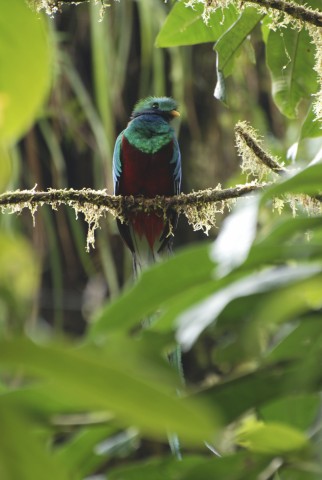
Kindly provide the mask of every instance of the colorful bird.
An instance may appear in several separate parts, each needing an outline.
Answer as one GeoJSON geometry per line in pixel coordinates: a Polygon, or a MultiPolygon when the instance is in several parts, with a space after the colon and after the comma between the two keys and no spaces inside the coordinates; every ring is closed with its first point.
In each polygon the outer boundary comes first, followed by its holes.
{"type": "MultiPolygon", "coordinates": [[[[126,129],[121,132],[116,141],[113,158],[113,178],[115,195],[131,195],[152,198],[157,195],[172,196],[180,193],[181,179],[181,157],[178,142],[170,122],[174,118],[180,116],[177,110],[177,104],[172,98],[164,97],[149,97],[138,102],[135,106],[126,129]]],[[[177,215],[172,211],[166,220],[153,213],[148,214],[139,212],[134,214],[128,219],[128,223],[117,222],[119,231],[126,244],[132,253],[134,269],[136,276],[144,268],[158,259],[160,253],[171,250],[171,241],[170,228],[175,228],[177,223],[177,215]]]]}

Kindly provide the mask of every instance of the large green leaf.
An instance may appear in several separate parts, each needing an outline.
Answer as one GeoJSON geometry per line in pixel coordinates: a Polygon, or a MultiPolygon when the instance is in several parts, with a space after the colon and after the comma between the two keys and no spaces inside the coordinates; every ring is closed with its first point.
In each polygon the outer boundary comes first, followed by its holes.
{"type": "Polygon", "coordinates": [[[211,278],[214,265],[210,258],[208,245],[202,245],[185,250],[162,264],[158,264],[144,273],[133,287],[127,290],[115,301],[103,309],[97,316],[93,324],[90,334],[92,338],[100,337],[114,330],[126,331],[130,327],[141,321],[150,314],[154,313],[168,301],[189,288],[194,286],[199,283],[203,283],[211,278]]]}
{"type": "Polygon", "coordinates": [[[178,342],[186,349],[190,348],[196,341],[202,332],[209,326],[214,324],[220,314],[233,300],[243,297],[247,298],[252,295],[260,293],[273,291],[314,276],[322,272],[322,264],[313,265],[285,266],[277,268],[268,268],[259,272],[255,272],[229,284],[225,287],[216,291],[210,296],[186,312],[182,312],[176,320],[178,326],[177,333],[178,342]]]}
{"type": "Polygon", "coordinates": [[[216,43],[215,47],[218,57],[217,66],[217,70],[223,73],[225,77],[232,73],[233,63],[234,60],[238,54],[241,46],[248,36],[263,17],[263,14],[260,14],[256,8],[247,7],[240,15],[234,24],[222,34],[216,43]]]}
{"type": "Polygon", "coordinates": [[[316,92],[318,87],[317,79],[317,75],[313,68],[315,63],[314,54],[314,48],[312,44],[311,39],[306,29],[298,30],[287,27],[282,30],[270,31],[267,39],[266,46],[267,64],[270,70],[272,79],[272,91],[274,100],[277,106],[283,114],[292,119],[297,116],[297,108],[300,101],[316,92]]]}
{"type": "Polygon", "coordinates": [[[170,47],[182,45],[190,45],[216,41],[220,36],[236,19],[238,15],[236,10],[233,5],[223,10],[218,8],[215,13],[211,15],[208,25],[205,24],[202,18],[203,5],[198,3],[192,8],[186,6],[184,1],[177,1],[168,16],[156,39],[156,46],[161,47],[170,47]]]}
{"type": "Polygon", "coordinates": [[[4,397],[0,397],[0,421],[1,425],[0,446],[0,478],[4,480],[34,480],[43,478],[44,476],[49,480],[68,480],[67,469],[64,468],[60,462],[53,460],[46,448],[41,442],[33,430],[31,422],[22,414],[11,407],[4,397]]]}
{"type": "Polygon", "coordinates": [[[264,421],[285,423],[301,430],[305,431],[311,426],[316,419],[320,406],[320,399],[319,394],[312,394],[308,395],[299,395],[276,400],[260,408],[260,416],[264,421]]]}
{"type": "Polygon", "coordinates": [[[156,381],[144,379],[141,372],[125,371],[122,359],[125,355],[123,351],[109,353],[87,347],[80,349],[72,348],[69,344],[64,347],[56,344],[41,346],[24,339],[1,342],[0,355],[1,365],[19,367],[19,372],[24,371],[38,376],[49,382],[49,387],[55,386],[56,395],[62,395],[68,398],[71,408],[89,410],[102,410],[112,412],[122,424],[127,423],[137,425],[149,435],[165,440],[168,431],[175,431],[188,443],[196,445],[202,440],[213,434],[216,423],[214,419],[214,412],[210,413],[204,406],[195,404],[189,400],[179,399],[174,391],[172,396],[167,392],[168,388],[156,381]]]}
{"type": "Polygon", "coordinates": [[[26,131],[34,120],[44,100],[49,88],[51,75],[51,51],[45,22],[42,16],[33,12],[25,0],[1,0],[0,33],[0,62],[1,66],[0,83],[0,141],[14,141],[26,131]]]}
{"type": "Polygon", "coordinates": [[[308,445],[308,438],[301,432],[292,427],[278,423],[266,423],[259,421],[251,421],[242,426],[239,430],[237,440],[239,444],[251,451],[266,454],[275,454],[280,455],[287,452],[290,452],[302,449],[308,445]]]}
{"type": "Polygon", "coordinates": [[[220,101],[226,102],[226,94],[225,77],[229,76],[232,72],[235,58],[239,55],[240,49],[243,43],[264,15],[259,13],[254,7],[247,7],[240,15],[234,24],[224,32],[218,40],[215,46],[215,49],[217,53],[217,62],[216,66],[217,74],[217,80],[214,95],[220,101]]]}

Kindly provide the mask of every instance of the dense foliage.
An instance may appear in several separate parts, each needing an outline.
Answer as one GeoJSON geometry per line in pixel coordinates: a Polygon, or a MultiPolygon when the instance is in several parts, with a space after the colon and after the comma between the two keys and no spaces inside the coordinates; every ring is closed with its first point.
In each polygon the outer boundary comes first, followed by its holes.
{"type": "MultiPolygon", "coordinates": [[[[118,296],[118,272],[110,243],[99,244],[105,258],[106,279],[112,299],[101,305],[91,297],[90,318],[84,335],[70,338],[61,327],[61,311],[58,307],[53,330],[44,322],[38,311],[30,308],[39,284],[40,255],[26,238],[29,219],[11,219],[3,211],[0,236],[0,426],[0,478],[7,480],[104,478],[114,480],[156,479],[299,480],[320,479],[322,474],[321,443],[322,278],[321,151],[321,28],[270,10],[258,9],[257,1],[241,6],[227,1],[225,9],[204,10],[206,2],[191,2],[193,9],[180,0],[174,4],[156,39],[156,46],[167,47],[213,42],[217,53],[217,83],[214,100],[210,92],[208,102],[225,101],[228,105],[237,98],[232,78],[238,75],[238,66],[255,60],[252,37],[262,36],[272,81],[272,99],[287,120],[285,130],[295,143],[287,156],[272,138],[270,148],[284,160],[287,173],[280,176],[271,174],[266,190],[239,200],[221,227],[217,239],[178,249],[175,256],[145,272],[135,284],[128,284],[118,296]]],[[[31,142],[17,144],[35,121],[56,162],[53,170],[59,187],[65,187],[64,164],[55,131],[55,102],[46,104],[51,82],[63,90],[62,75],[53,69],[60,65],[73,88],[79,103],[65,106],[77,116],[87,115],[97,146],[94,172],[101,179],[99,158],[109,159],[114,126],[111,120],[104,84],[106,69],[113,56],[100,57],[99,47],[93,59],[98,99],[95,107],[75,71],[70,67],[54,30],[54,21],[30,9],[23,0],[1,0],[0,33],[0,138],[0,184],[3,191],[20,187],[16,168],[31,142]]],[[[47,211],[42,219],[49,232],[51,280],[58,299],[63,291],[55,225],[47,211]]],[[[84,249],[85,241],[78,223],[73,220],[74,242],[86,274],[91,277],[94,263],[84,249]]],[[[99,6],[90,5],[93,27],[92,43],[100,44],[99,6]]],[[[155,36],[142,29],[142,46],[148,58],[155,36]]],[[[312,10],[320,8],[319,1],[309,0],[304,4],[312,10]]],[[[50,9],[56,2],[32,2],[50,9]]],[[[117,71],[121,78],[125,67],[120,60],[117,71]]],[[[107,7],[103,23],[110,13],[107,7]]]]}

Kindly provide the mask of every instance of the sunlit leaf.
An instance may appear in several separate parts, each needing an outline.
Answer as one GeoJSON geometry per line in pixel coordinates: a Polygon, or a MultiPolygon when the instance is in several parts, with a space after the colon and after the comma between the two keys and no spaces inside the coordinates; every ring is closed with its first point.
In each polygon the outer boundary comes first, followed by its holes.
{"type": "Polygon", "coordinates": [[[1,66],[0,85],[0,140],[7,142],[15,140],[23,134],[30,126],[38,113],[48,91],[51,77],[51,53],[48,35],[44,18],[40,15],[33,12],[24,0],[1,1],[0,32],[0,62],[1,66]]]}
{"type": "Polygon", "coordinates": [[[156,46],[161,47],[169,47],[183,45],[190,45],[216,41],[225,30],[234,22],[238,15],[234,6],[232,5],[224,10],[218,9],[211,16],[207,25],[202,19],[203,5],[199,3],[195,4],[193,8],[185,6],[185,3],[180,1],[175,3],[156,39],[156,46]]]}
{"type": "Polygon", "coordinates": [[[237,442],[242,446],[253,452],[268,454],[281,454],[287,452],[295,451],[304,448],[308,443],[308,439],[302,432],[281,423],[266,423],[259,421],[244,422],[246,423],[238,430],[237,442]]]}

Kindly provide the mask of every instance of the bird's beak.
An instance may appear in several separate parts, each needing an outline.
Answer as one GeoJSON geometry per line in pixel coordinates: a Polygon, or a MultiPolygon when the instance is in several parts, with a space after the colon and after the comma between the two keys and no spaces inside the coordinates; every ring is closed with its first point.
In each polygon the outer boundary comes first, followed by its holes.
{"type": "Polygon", "coordinates": [[[180,117],[180,113],[176,110],[171,110],[173,111],[170,111],[171,116],[174,117],[180,117]]]}

